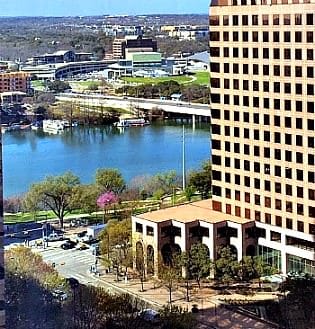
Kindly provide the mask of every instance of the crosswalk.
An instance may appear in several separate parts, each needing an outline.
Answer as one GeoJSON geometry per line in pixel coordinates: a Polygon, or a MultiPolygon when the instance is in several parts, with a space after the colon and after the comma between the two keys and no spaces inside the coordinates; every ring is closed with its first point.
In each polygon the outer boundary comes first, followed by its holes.
{"type": "Polygon", "coordinates": [[[90,268],[95,265],[96,258],[92,254],[91,250],[77,250],[73,249],[69,250],[64,250],[60,248],[54,248],[50,247],[52,248],[42,249],[37,251],[42,255],[44,261],[49,264],[55,264],[56,268],[61,275],[65,277],[72,277],[76,279],[80,282],[84,284],[90,284],[94,280],[92,274],[91,276],[90,268]]]}
{"type": "Polygon", "coordinates": [[[77,263],[84,265],[82,264],[93,264],[95,261],[95,256],[93,256],[91,251],[90,250],[84,251],[80,251],[73,249],[69,250],[65,250],[54,248],[49,249],[41,250],[41,254],[44,260],[48,262],[54,262],[56,263],[64,261],[75,265],[77,263]]]}

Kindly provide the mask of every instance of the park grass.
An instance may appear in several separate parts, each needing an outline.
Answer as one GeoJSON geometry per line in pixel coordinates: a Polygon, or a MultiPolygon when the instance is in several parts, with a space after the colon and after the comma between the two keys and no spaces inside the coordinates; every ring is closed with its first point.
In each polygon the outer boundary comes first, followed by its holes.
{"type": "MultiPolygon", "coordinates": [[[[154,210],[157,210],[161,208],[173,206],[182,204],[188,202],[183,192],[176,194],[173,200],[173,196],[169,196],[163,201],[155,199],[139,200],[137,205],[132,211],[133,214],[140,214],[154,210]]],[[[24,223],[48,220],[52,219],[56,219],[56,215],[51,211],[40,211],[35,214],[27,212],[9,213],[4,213],[4,224],[13,224],[24,223]]],[[[110,219],[124,219],[124,210],[128,211],[129,205],[128,207],[129,202],[123,202],[122,207],[118,208],[111,213],[106,214],[105,220],[107,221],[110,219]]],[[[89,225],[93,224],[103,222],[104,215],[102,211],[98,211],[88,215],[89,219],[89,225]]],[[[82,213],[82,209],[76,209],[68,213],[63,220],[67,221],[67,216],[72,218],[76,215],[85,215],[82,213]]],[[[191,202],[201,200],[200,194],[196,194],[192,197],[191,202]]]]}
{"type": "Polygon", "coordinates": [[[123,77],[122,80],[125,81],[129,83],[146,84],[156,84],[160,82],[172,81],[176,81],[177,82],[180,84],[189,83],[193,81],[194,80],[192,76],[170,76],[168,77],[155,77],[157,78],[151,77],[123,77]]]}
{"type": "Polygon", "coordinates": [[[13,224],[30,222],[56,218],[56,215],[51,211],[40,211],[35,215],[32,213],[27,212],[23,213],[22,212],[16,213],[5,213],[4,216],[4,224],[13,224]]]}
{"type": "Polygon", "coordinates": [[[32,80],[31,82],[32,88],[39,89],[44,89],[45,87],[45,82],[41,80],[32,80]]]}
{"type": "Polygon", "coordinates": [[[180,84],[185,84],[189,85],[190,84],[209,85],[209,72],[205,71],[200,71],[192,75],[187,76],[187,75],[178,76],[158,77],[123,77],[122,80],[128,82],[128,83],[147,84],[156,84],[160,82],[172,81],[176,81],[180,84]]]}
{"type": "Polygon", "coordinates": [[[210,83],[210,73],[206,71],[199,71],[201,72],[197,72],[195,75],[196,80],[193,82],[200,85],[209,85],[210,83]]]}
{"type": "Polygon", "coordinates": [[[87,89],[92,85],[99,85],[97,86],[101,85],[101,82],[97,80],[82,80],[80,81],[70,81],[70,85],[78,86],[82,88],[87,88],[87,89]]]}

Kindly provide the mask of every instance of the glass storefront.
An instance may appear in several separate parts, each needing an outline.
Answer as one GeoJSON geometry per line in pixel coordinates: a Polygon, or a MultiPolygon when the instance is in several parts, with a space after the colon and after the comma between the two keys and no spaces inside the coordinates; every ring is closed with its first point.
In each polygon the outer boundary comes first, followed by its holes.
{"type": "Polygon", "coordinates": [[[287,272],[290,273],[294,273],[298,274],[302,273],[306,273],[310,275],[315,277],[315,261],[313,261],[299,257],[292,255],[288,255],[287,258],[288,263],[287,272]]]}
{"type": "Polygon", "coordinates": [[[263,261],[267,263],[276,269],[280,271],[279,272],[281,271],[281,252],[278,250],[259,245],[258,248],[258,255],[262,257],[263,261]]]}

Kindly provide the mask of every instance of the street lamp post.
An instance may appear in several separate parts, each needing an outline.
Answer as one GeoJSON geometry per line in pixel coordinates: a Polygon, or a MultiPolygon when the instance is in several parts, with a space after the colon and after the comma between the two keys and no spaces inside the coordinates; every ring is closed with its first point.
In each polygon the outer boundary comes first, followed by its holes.
{"type": "Polygon", "coordinates": [[[47,235],[45,231],[47,230],[47,225],[45,222],[42,226],[42,237],[43,249],[45,249],[45,244],[47,239],[47,235]]]}
{"type": "Polygon", "coordinates": [[[186,186],[186,174],[185,157],[185,126],[183,125],[182,142],[182,185],[183,191],[185,190],[186,186]]]}

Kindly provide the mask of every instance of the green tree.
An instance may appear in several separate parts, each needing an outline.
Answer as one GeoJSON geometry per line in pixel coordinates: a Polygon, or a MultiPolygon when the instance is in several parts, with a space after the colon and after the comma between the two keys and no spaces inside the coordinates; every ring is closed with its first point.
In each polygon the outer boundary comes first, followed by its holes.
{"type": "Polygon", "coordinates": [[[117,195],[118,195],[124,190],[126,185],[121,173],[116,169],[108,168],[106,169],[98,169],[96,172],[95,180],[97,185],[99,186],[102,192],[112,191],[113,192],[117,195]]]}
{"type": "Polygon", "coordinates": [[[183,259],[182,254],[174,250],[168,259],[163,259],[163,257],[160,253],[158,262],[159,266],[159,270],[158,275],[163,284],[169,293],[169,304],[173,303],[172,302],[172,293],[175,287],[178,282],[182,277],[182,273],[183,259]]]}
{"type": "Polygon", "coordinates": [[[47,114],[47,108],[41,105],[38,105],[40,106],[35,107],[33,111],[35,115],[39,115],[44,116],[47,114]]]}
{"type": "Polygon", "coordinates": [[[199,289],[200,288],[200,284],[201,278],[208,276],[212,265],[212,263],[209,257],[209,251],[207,247],[203,244],[201,243],[195,243],[197,244],[193,244],[189,252],[189,261],[188,265],[189,271],[191,275],[196,281],[198,285],[199,289]]]}
{"type": "Polygon", "coordinates": [[[315,298],[314,300],[315,292],[315,278],[308,275],[304,275],[304,277],[288,277],[285,282],[280,285],[280,290],[283,294],[280,298],[280,309],[281,317],[283,320],[282,324],[285,328],[308,329],[314,328],[315,318],[315,298]]]}
{"type": "Polygon", "coordinates": [[[173,303],[172,302],[172,293],[180,277],[180,272],[179,268],[175,266],[167,265],[164,264],[160,266],[159,275],[159,277],[162,281],[164,286],[165,286],[169,293],[169,304],[173,303]]]}
{"type": "Polygon", "coordinates": [[[278,271],[267,263],[265,262],[264,262],[261,256],[246,256],[242,258],[242,259],[238,264],[238,266],[235,266],[235,275],[239,280],[244,281],[248,281],[259,278],[259,285],[261,285],[260,277],[262,276],[274,274],[278,271]]]}
{"type": "Polygon", "coordinates": [[[188,178],[188,185],[193,187],[198,191],[201,193],[202,200],[203,199],[205,199],[209,197],[212,186],[212,174],[211,170],[212,166],[210,161],[207,161],[203,163],[201,170],[191,172],[188,178]]]}
{"type": "Polygon", "coordinates": [[[48,81],[47,86],[47,88],[51,91],[53,91],[57,93],[62,92],[64,92],[66,90],[72,89],[71,88],[69,84],[69,83],[59,80],[56,80],[52,81],[48,81]]]}
{"type": "Polygon", "coordinates": [[[159,173],[147,180],[143,187],[143,190],[147,191],[149,195],[156,195],[161,197],[162,196],[166,194],[172,194],[174,189],[179,186],[179,178],[176,172],[177,171],[172,170],[164,173],[159,173]]]}
{"type": "Polygon", "coordinates": [[[171,95],[175,93],[179,93],[180,91],[180,84],[176,81],[172,80],[168,80],[170,81],[159,82],[156,86],[159,91],[159,96],[170,98],[171,95]]]}
{"type": "Polygon", "coordinates": [[[179,255],[178,256],[178,261],[180,266],[182,266],[183,274],[181,279],[182,281],[184,280],[186,284],[186,301],[189,302],[189,289],[190,269],[190,257],[189,252],[184,251],[179,255]]]}
{"type": "Polygon", "coordinates": [[[183,85],[182,88],[182,99],[189,102],[193,101],[198,102],[207,103],[209,98],[210,93],[210,89],[206,86],[194,84],[190,84],[192,85],[183,85]]]}
{"type": "Polygon", "coordinates": [[[103,60],[103,59],[105,55],[105,48],[103,46],[99,45],[97,47],[96,45],[93,49],[93,53],[95,57],[96,56],[98,59],[99,60],[103,60]]]}
{"type": "Polygon", "coordinates": [[[235,255],[234,255],[229,247],[224,247],[219,250],[218,255],[219,253],[219,258],[215,261],[215,265],[216,277],[224,282],[228,283],[236,278],[240,269],[240,267],[235,255]]]}
{"type": "Polygon", "coordinates": [[[185,196],[187,200],[187,201],[191,201],[191,200],[194,195],[196,191],[194,187],[192,186],[187,186],[184,191],[185,196]]]}
{"type": "Polygon", "coordinates": [[[161,310],[160,314],[161,324],[161,329],[192,329],[197,328],[197,324],[195,316],[190,312],[186,311],[181,308],[177,306],[172,305],[171,307],[165,307],[161,310]]]}
{"type": "Polygon", "coordinates": [[[79,178],[70,172],[68,172],[63,175],[59,176],[49,176],[43,181],[39,183],[32,184],[24,199],[24,205],[26,209],[33,212],[41,208],[48,209],[52,210],[54,214],[58,217],[59,221],[60,227],[63,228],[64,216],[68,213],[73,209],[75,192],[80,183],[79,178]]]}
{"type": "Polygon", "coordinates": [[[57,288],[68,292],[68,288],[63,278],[61,278],[53,267],[44,262],[40,254],[34,253],[28,248],[22,247],[15,247],[5,252],[5,273],[6,289],[5,293],[6,305],[6,328],[11,329],[34,328],[57,328],[62,326],[63,313],[57,300],[53,298],[52,291],[57,288]]]}
{"type": "Polygon", "coordinates": [[[81,185],[76,188],[75,191],[73,198],[73,202],[76,207],[81,209],[81,211],[91,214],[91,213],[96,211],[97,207],[96,200],[100,193],[100,189],[94,184],[89,184],[91,185],[81,185]]]}
{"type": "Polygon", "coordinates": [[[46,107],[50,104],[54,103],[56,100],[55,96],[52,93],[48,92],[39,92],[35,100],[36,104],[43,105],[41,106],[46,107]]]}
{"type": "Polygon", "coordinates": [[[87,89],[91,91],[95,91],[98,90],[99,84],[98,82],[94,81],[92,82],[88,85],[87,89]]]}
{"type": "Polygon", "coordinates": [[[101,253],[105,255],[110,259],[115,259],[118,265],[122,265],[128,267],[132,261],[130,257],[131,251],[131,220],[127,219],[122,221],[109,221],[100,236],[101,240],[101,253]]]}

